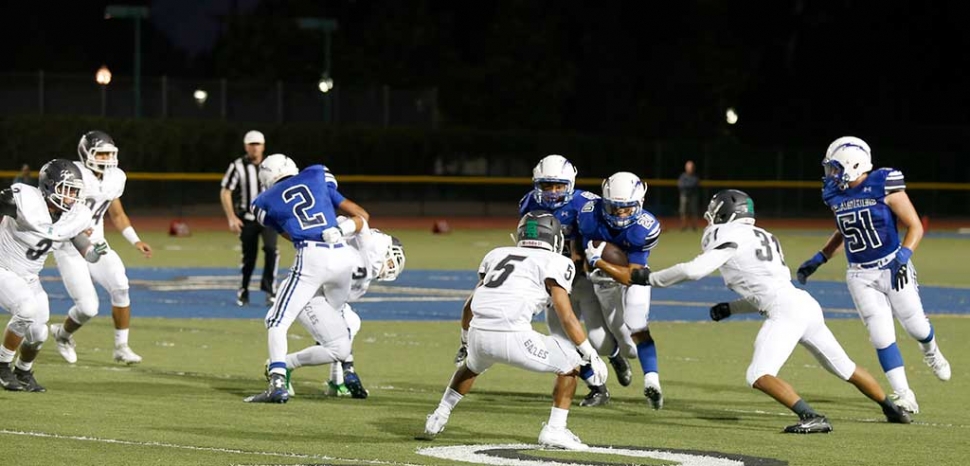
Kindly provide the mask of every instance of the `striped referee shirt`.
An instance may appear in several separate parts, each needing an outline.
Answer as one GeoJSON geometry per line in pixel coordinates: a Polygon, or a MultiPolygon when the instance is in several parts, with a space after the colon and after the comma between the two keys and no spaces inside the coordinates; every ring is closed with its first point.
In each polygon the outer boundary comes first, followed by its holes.
{"type": "Polygon", "coordinates": [[[263,189],[258,180],[258,166],[251,163],[247,157],[243,156],[233,161],[229,166],[221,182],[222,187],[233,192],[234,204],[238,216],[250,220],[254,220],[254,216],[250,212],[250,206],[252,202],[263,189]]]}

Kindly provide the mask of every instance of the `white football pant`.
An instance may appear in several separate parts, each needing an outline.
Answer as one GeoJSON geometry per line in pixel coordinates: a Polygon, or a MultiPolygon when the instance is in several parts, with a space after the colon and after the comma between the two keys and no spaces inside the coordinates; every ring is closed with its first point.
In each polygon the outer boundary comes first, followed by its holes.
{"type": "Polygon", "coordinates": [[[574,370],[583,362],[574,344],[568,340],[554,335],[544,335],[535,331],[518,331],[514,332],[481,330],[473,327],[469,330],[468,338],[466,366],[474,373],[481,374],[497,363],[505,364],[534,372],[568,374],[574,370]]]}
{"type": "Polygon", "coordinates": [[[924,312],[919,293],[915,268],[911,260],[908,265],[909,281],[900,291],[892,290],[891,283],[890,270],[877,268],[865,269],[852,266],[847,270],[846,281],[857,311],[868,330],[871,342],[875,349],[886,348],[896,341],[895,329],[893,317],[897,319],[909,335],[916,340],[925,340],[930,334],[931,326],[924,312]]]}
{"type": "Polygon", "coordinates": [[[15,334],[25,338],[25,343],[37,347],[45,341],[48,335],[47,324],[49,317],[49,303],[48,296],[40,284],[39,278],[35,275],[25,277],[14,273],[4,268],[0,268],[0,305],[13,315],[6,327],[15,334]]]}

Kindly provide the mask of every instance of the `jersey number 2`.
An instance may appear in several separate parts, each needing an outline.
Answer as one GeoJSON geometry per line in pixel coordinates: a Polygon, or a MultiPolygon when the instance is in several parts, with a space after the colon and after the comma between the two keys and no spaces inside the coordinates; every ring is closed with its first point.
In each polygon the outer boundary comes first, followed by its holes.
{"type": "Polygon", "coordinates": [[[283,200],[288,204],[294,203],[292,208],[293,214],[300,224],[302,230],[306,230],[312,228],[326,225],[327,221],[323,213],[317,212],[311,215],[308,211],[315,206],[316,201],[312,193],[306,185],[298,184],[285,190],[282,194],[283,200]]]}
{"type": "Polygon", "coordinates": [[[516,262],[520,262],[526,259],[526,256],[509,255],[500,261],[485,278],[483,285],[489,288],[497,288],[503,284],[514,270],[516,262]]]}

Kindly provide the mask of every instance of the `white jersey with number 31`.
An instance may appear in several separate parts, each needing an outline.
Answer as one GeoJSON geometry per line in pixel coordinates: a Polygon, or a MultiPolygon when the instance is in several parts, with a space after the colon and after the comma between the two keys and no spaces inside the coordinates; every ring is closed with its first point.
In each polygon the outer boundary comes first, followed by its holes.
{"type": "Polygon", "coordinates": [[[546,309],[550,302],[550,295],[544,282],[549,278],[570,293],[572,280],[575,274],[574,264],[567,257],[542,249],[518,247],[502,247],[493,250],[486,255],[479,268],[479,274],[483,282],[475,291],[471,304],[473,315],[471,327],[484,330],[499,331],[532,331],[532,317],[546,309]]]}
{"type": "Polygon", "coordinates": [[[702,241],[702,248],[704,252],[713,250],[734,248],[736,251],[728,261],[718,268],[727,287],[736,292],[760,309],[767,309],[769,304],[774,301],[779,292],[795,289],[791,282],[791,273],[784,261],[784,257],[779,241],[769,232],[756,226],[736,221],[731,223],[712,225],[705,230],[702,241]]]}

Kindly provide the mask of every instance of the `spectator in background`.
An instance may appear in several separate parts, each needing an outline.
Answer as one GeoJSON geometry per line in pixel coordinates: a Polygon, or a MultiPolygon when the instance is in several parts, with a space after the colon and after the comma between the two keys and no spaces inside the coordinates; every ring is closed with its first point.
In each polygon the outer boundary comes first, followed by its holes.
{"type": "Polygon", "coordinates": [[[32,177],[29,165],[25,163],[22,166],[19,174],[13,179],[12,183],[21,183],[33,186],[37,186],[36,180],[32,177]]]}
{"type": "Polygon", "coordinates": [[[276,275],[278,264],[277,233],[274,229],[263,227],[256,219],[250,208],[252,202],[264,189],[258,181],[258,169],[264,158],[265,142],[264,135],[258,131],[248,131],[244,137],[245,155],[234,160],[229,166],[221,182],[220,200],[227,218],[230,231],[238,235],[242,245],[242,281],[236,297],[236,305],[245,307],[249,302],[249,284],[256,264],[260,235],[263,239],[264,265],[260,289],[266,293],[266,306],[272,305],[275,301],[276,291],[276,275]]]}
{"type": "Polygon", "coordinates": [[[700,191],[700,181],[698,177],[695,173],[695,165],[692,160],[688,160],[685,164],[684,172],[678,177],[679,201],[679,212],[681,223],[681,231],[687,230],[688,222],[693,231],[697,231],[699,197],[700,191]]]}

